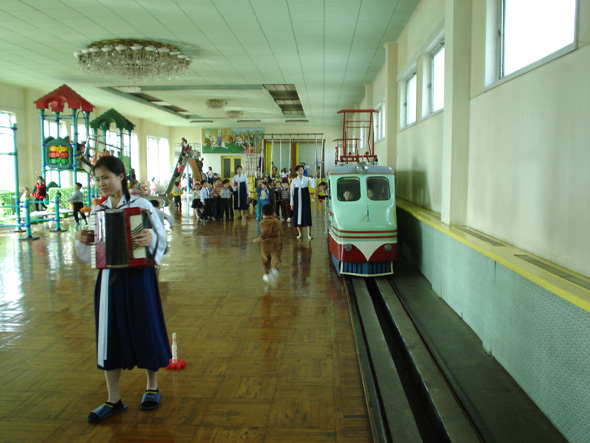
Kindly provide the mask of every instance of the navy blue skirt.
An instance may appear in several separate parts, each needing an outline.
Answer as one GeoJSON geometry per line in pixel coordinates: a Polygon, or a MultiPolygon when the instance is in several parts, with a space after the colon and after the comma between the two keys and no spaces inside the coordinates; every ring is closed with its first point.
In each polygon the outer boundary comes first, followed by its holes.
{"type": "MultiPolygon", "coordinates": [[[[111,269],[109,278],[106,341],[106,358],[103,364],[97,363],[98,368],[106,370],[119,369],[131,369],[135,367],[156,371],[160,368],[168,365],[171,357],[171,351],[163,313],[155,269],[151,267],[136,267],[138,268],[111,269]]],[[[99,322],[100,300],[102,274],[107,270],[100,270],[95,290],[95,316],[97,347],[99,342],[99,322]]]]}
{"type": "Polygon", "coordinates": [[[234,209],[239,210],[248,210],[247,195],[248,194],[247,187],[248,183],[244,182],[238,182],[238,189],[234,197],[234,209]]]}
{"type": "Polygon", "coordinates": [[[309,190],[306,186],[305,188],[295,188],[293,193],[294,201],[294,207],[293,211],[292,218],[293,227],[302,226],[312,226],[311,209],[311,202],[310,197],[309,190]],[[299,190],[301,190],[301,198],[299,198],[299,190]]]}

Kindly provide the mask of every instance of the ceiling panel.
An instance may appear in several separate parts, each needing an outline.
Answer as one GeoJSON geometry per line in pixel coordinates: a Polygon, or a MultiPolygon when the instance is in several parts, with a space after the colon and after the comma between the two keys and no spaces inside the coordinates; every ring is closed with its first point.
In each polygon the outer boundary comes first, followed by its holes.
{"type": "MultiPolygon", "coordinates": [[[[188,124],[189,119],[132,99],[127,95],[100,88],[125,85],[123,80],[100,75],[86,76],[78,67],[73,52],[95,41],[119,38],[153,39],[175,44],[194,59],[189,71],[184,77],[159,83],[166,87],[191,86],[196,89],[161,92],[160,99],[198,115],[208,116],[210,112],[203,104],[217,93],[244,112],[244,117],[261,118],[263,124],[285,124],[283,114],[261,85],[289,83],[295,84],[306,116],[312,124],[342,124],[338,109],[352,107],[364,94],[364,84],[373,80],[384,60],[383,42],[398,37],[420,0],[150,0],[6,0],[0,2],[0,82],[32,88],[47,93],[65,82],[93,104],[116,109],[121,113],[156,120],[163,124],[177,126],[188,124]],[[256,90],[238,90],[227,85],[258,85],[256,90]]],[[[140,86],[156,85],[153,81],[145,81],[140,86]]]]}

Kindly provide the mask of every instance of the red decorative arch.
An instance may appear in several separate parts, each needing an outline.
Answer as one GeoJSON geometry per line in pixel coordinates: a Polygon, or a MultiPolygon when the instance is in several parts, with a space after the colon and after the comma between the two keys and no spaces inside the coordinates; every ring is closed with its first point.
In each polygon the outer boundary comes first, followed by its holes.
{"type": "Polygon", "coordinates": [[[80,109],[85,112],[93,112],[94,106],[68,86],[65,84],[42,97],[34,102],[37,109],[50,109],[54,112],[63,112],[65,103],[66,103],[70,109],[80,109]]]}

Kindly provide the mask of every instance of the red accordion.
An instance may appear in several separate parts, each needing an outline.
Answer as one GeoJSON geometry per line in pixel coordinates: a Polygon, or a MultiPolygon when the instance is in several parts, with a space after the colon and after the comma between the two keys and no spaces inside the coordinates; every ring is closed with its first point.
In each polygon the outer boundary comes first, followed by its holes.
{"type": "Polygon", "coordinates": [[[90,218],[90,230],[94,230],[94,243],[91,248],[91,266],[96,269],[113,268],[123,268],[155,265],[154,257],[149,252],[147,247],[139,247],[133,244],[133,238],[144,228],[152,228],[149,211],[141,208],[132,207],[123,209],[107,209],[95,212],[90,218]]]}

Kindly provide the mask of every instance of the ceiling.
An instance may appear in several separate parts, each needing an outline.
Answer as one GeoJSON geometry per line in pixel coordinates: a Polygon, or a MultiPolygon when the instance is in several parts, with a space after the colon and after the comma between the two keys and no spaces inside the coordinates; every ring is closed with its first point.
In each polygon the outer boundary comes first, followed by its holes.
{"type": "Polygon", "coordinates": [[[0,0],[0,82],[39,90],[44,95],[65,83],[94,105],[118,110],[122,114],[150,120],[169,126],[185,126],[193,124],[231,125],[289,125],[288,120],[307,120],[312,126],[341,125],[339,110],[353,108],[363,97],[365,84],[372,82],[385,61],[384,42],[397,40],[420,0],[0,0]],[[86,74],[80,70],[73,53],[96,41],[116,38],[155,40],[175,45],[193,59],[188,73],[177,79],[130,84],[118,79],[86,74]],[[303,111],[282,110],[272,89],[296,90],[303,111]],[[204,103],[210,99],[220,99],[228,102],[223,109],[209,109],[204,103]],[[225,110],[241,111],[241,118],[227,121],[225,110]]]}

